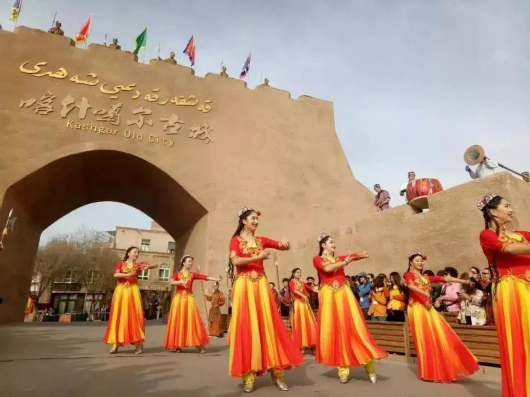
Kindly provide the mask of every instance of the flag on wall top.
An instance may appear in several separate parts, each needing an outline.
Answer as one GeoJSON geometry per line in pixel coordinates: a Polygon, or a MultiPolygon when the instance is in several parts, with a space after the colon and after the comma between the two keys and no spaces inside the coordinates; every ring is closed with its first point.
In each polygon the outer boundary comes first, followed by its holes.
{"type": "Polygon", "coordinates": [[[139,55],[138,54],[141,49],[146,47],[147,41],[147,28],[145,28],[143,32],[136,38],[136,46],[134,52],[135,55],[139,55]]]}
{"type": "Polygon", "coordinates": [[[78,44],[86,42],[88,38],[90,30],[91,24],[92,14],[90,14],[87,20],[80,30],[75,39],[76,44],[78,44]]]}
{"type": "Polygon", "coordinates": [[[248,76],[250,67],[251,59],[251,53],[248,54],[250,55],[248,55],[242,70],[240,74],[240,79],[244,79],[248,76]]]}
{"type": "Polygon", "coordinates": [[[195,47],[194,36],[192,36],[189,41],[183,52],[184,54],[188,55],[189,58],[191,63],[191,66],[194,66],[195,62],[195,47]]]}
{"type": "Polygon", "coordinates": [[[15,0],[14,4],[12,7],[11,11],[11,15],[10,20],[14,22],[16,22],[20,14],[22,4],[22,0],[15,0]]]}

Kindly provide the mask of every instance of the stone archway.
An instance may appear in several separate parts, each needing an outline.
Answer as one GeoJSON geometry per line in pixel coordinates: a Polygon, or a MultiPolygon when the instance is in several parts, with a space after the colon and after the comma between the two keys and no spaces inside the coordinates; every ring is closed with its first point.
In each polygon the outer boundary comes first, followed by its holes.
{"type": "Polygon", "coordinates": [[[94,150],[64,156],[37,169],[13,184],[6,190],[0,213],[5,215],[11,208],[18,217],[15,234],[6,240],[6,249],[0,256],[0,266],[3,270],[3,276],[0,280],[0,291],[4,302],[1,308],[0,322],[20,321],[23,310],[21,306],[26,298],[31,278],[34,258],[42,231],[59,219],[74,210],[85,205],[102,201],[114,201],[129,205],[142,211],[157,221],[176,240],[177,256],[188,246],[204,261],[205,244],[206,240],[200,231],[193,233],[195,227],[207,214],[207,210],[179,184],[166,173],[147,161],[131,154],[113,150],[94,150]]]}
{"type": "Polygon", "coordinates": [[[0,31],[1,72],[0,93],[0,222],[4,222],[13,206],[18,216],[16,231],[6,243],[6,250],[0,253],[0,295],[6,302],[0,306],[0,322],[21,321],[30,281],[32,259],[42,230],[61,216],[84,204],[104,200],[120,201],[142,210],[153,218],[177,240],[177,248],[193,254],[202,271],[214,275],[222,274],[226,266],[229,239],[236,226],[238,210],[243,206],[253,206],[263,213],[260,233],[267,236],[302,241],[332,227],[349,225],[375,211],[372,193],[354,178],[335,131],[333,103],[303,95],[293,100],[289,92],[263,85],[249,90],[243,81],[210,73],[203,77],[192,75],[190,68],[154,60],[147,64],[139,64],[134,54],[94,44],[85,49],[76,48],[72,39],[18,26],[14,32],[0,31]],[[135,189],[125,182],[136,178],[154,190],[135,189]]]}

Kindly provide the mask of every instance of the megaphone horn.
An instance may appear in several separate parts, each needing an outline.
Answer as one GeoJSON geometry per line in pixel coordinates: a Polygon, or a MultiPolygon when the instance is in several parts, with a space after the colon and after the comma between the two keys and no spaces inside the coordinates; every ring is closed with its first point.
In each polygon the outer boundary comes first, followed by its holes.
{"type": "Polygon", "coordinates": [[[464,159],[465,163],[471,166],[473,166],[477,165],[483,161],[485,157],[485,153],[483,148],[479,145],[473,145],[466,150],[464,154],[464,159]]]}

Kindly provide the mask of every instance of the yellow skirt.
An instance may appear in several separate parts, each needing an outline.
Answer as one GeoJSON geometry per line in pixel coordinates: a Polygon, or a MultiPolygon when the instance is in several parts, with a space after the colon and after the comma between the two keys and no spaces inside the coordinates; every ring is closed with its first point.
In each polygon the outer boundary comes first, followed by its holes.
{"type": "Polygon", "coordinates": [[[313,348],[317,343],[317,323],[313,311],[308,302],[304,302],[298,299],[295,299],[291,316],[292,338],[299,348],[313,348]]]}
{"type": "Polygon", "coordinates": [[[184,295],[180,294],[176,294],[173,298],[169,314],[164,343],[164,349],[178,349],[186,347],[194,347],[205,346],[210,342],[207,334],[198,309],[195,302],[194,296],[191,294],[184,295]]]}
{"type": "Polygon", "coordinates": [[[315,361],[327,366],[340,367],[365,365],[375,359],[385,358],[388,354],[378,346],[367,328],[363,313],[349,286],[345,285],[337,289],[331,287],[323,284],[319,292],[319,301],[318,324],[319,334],[315,361]]]}
{"type": "Polygon", "coordinates": [[[530,282],[514,276],[504,276],[499,280],[493,300],[493,306],[499,341],[502,375],[502,397],[530,397],[530,282]]]}
{"type": "Polygon", "coordinates": [[[477,371],[479,367],[476,359],[441,315],[432,307],[428,309],[419,302],[408,306],[408,317],[416,350],[418,377],[423,380],[448,383],[470,375],[477,371]]]}
{"type": "Polygon", "coordinates": [[[143,343],[145,339],[145,324],[140,291],[138,285],[134,284],[125,284],[119,283],[116,288],[113,295],[107,329],[103,341],[108,344],[123,346],[133,344],[143,343]]]}
{"type": "Polygon", "coordinates": [[[241,378],[251,373],[261,375],[267,371],[275,372],[296,367],[302,365],[304,360],[302,354],[290,337],[287,331],[274,302],[272,294],[265,275],[254,279],[247,275],[239,275],[233,284],[232,315],[228,333],[228,339],[230,347],[229,372],[232,377],[241,378]]]}

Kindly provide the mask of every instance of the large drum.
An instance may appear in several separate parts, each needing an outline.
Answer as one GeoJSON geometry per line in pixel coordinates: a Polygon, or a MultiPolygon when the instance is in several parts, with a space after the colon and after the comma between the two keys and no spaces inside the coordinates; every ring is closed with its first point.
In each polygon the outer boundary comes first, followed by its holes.
{"type": "Polygon", "coordinates": [[[423,178],[417,179],[408,183],[406,191],[406,195],[408,203],[412,206],[418,209],[425,209],[429,208],[428,203],[427,197],[437,193],[443,191],[443,188],[441,184],[437,179],[427,178],[423,178]]]}

